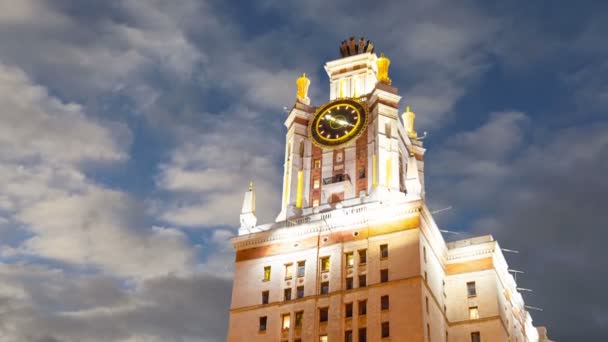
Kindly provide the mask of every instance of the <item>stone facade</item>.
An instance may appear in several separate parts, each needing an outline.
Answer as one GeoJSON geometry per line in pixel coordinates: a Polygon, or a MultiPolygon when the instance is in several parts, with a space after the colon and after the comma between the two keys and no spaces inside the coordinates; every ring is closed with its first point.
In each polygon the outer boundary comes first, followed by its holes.
{"type": "Polygon", "coordinates": [[[396,89],[377,81],[376,54],[366,52],[327,63],[326,69],[330,78],[330,97],[363,95],[370,114],[366,134],[338,148],[327,149],[312,145],[307,131],[307,124],[316,110],[305,101],[297,101],[286,120],[287,134],[282,210],[275,223],[256,225],[253,187],[246,193],[238,236],[232,240],[236,253],[234,279],[228,336],[228,341],[522,341],[548,341],[545,330],[535,328],[498,244],[490,235],[446,243],[425,202],[423,149],[421,140],[406,132],[397,115],[399,97],[396,89]],[[329,177],[346,174],[350,176],[333,183],[313,185],[319,174],[329,177]]]}

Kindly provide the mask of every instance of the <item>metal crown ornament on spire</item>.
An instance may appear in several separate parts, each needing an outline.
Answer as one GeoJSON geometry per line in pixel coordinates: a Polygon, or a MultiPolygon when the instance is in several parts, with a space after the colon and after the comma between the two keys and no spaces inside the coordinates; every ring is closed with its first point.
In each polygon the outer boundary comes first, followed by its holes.
{"type": "Polygon", "coordinates": [[[307,78],[305,73],[301,73],[303,74],[296,80],[297,90],[297,99],[302,100],[308,100],[308,89],[310,84],[310,80],[307,78]]]}
{"type": "Polygon", "coordinates": [[[410,106],[406,106],[406,111],[402,114],[402,118],[405,129],[409,138],[417,138],[417,134],[414,128],[415,113],[410,110],[410,106]]]}
{"type": "Polygon", "coordinates": [[[379,81],[385,83],[389,85],[391,84],[391,80],[388,76],[388,72],[390,64],[390,59],[389,59],[382,53],[381,52],[381,57],[377,59],[377,64],[378,70],[377,77],[379,81]]]}

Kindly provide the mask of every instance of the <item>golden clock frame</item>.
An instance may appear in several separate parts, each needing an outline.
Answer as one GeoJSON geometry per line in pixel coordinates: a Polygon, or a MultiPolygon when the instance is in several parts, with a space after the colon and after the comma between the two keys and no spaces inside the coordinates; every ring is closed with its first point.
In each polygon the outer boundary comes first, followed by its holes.
{"type": "Polygon", "coordinates": [[[359,97],[347,97],[338,98],[328,102],[317,108],[315,112],[309,121],[308,126],[308,137],[315,146],[325,149],[336,149],[341,148],[348,143],[357,139],[366,131],[369,118],[369,110],[367,104],[367,96],[363,96],[359,97]],[[340,140],[345,139],[345,142],[335,145],[327,145],[316,140],[313,136],[313,125],[315,118],[327,109],[332,107],[346,100],[357,102],[363,109],[363,122],[361,123],[362,127],[358,132],[351,136],[347,136],[336,139],[327,139],[330,140],[340,140]]]}

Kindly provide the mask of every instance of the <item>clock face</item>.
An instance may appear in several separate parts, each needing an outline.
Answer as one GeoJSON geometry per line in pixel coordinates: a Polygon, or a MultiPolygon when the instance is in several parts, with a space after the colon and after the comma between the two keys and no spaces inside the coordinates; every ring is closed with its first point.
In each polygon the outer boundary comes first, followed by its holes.
{"type": "Polygon", "coordinates": [[[360,135],[364,131],[366,126],[367,112],[366,106],[360,102],[354,99],[338,99],[330,102],[319,108],[310,122],[309,133],[313,141],[318,145],[325,147],[333,147],[341,145],[360,135]]]}

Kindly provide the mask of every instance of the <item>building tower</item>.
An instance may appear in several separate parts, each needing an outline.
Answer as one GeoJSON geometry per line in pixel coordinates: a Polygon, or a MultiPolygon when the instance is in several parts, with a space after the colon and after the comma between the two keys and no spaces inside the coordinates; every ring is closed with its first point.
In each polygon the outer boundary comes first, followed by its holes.
{"type": "Polygon", "coordinates": [[[325,69],[329,77],[329,102],[313,107],[307,95],[310,82],[305,74],[298,78],[296,100],[285,121],[287,128],[281,209],[274,223],[257,225],[253,187],[246,191],[238,237],[232,239],[236,255],[228,341],[326,342],[346,341],[543,341],[532,321],[498,244],[490,235],[446,243],[425,202],[424,179],[424,147],[414,128],[415,114],[407,107],[400,120],[398,89],[392,86],[389,71],[390,60],[383,55],[378,57],[371,42],[352,38],[340,45],[341,58],[325,63],[325,69]]]}

